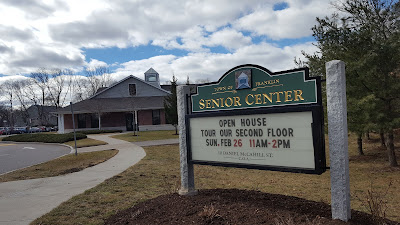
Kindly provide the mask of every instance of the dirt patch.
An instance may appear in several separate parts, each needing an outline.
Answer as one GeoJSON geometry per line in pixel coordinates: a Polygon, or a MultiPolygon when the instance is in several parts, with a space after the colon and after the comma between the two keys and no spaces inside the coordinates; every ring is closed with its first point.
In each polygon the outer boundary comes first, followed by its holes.
{"type": "MultiPolygon", "coordinates": [[[[331,225],[342,224],[359,225],[378,224],[383,221],[376,221],[368,214],[356,211],[352,211],[352,219],[347,223],[337,220],[332,220],[330,205],[320,202],[316,202],[294,197],[275,194],[269,194],[256,191],[241,190],[235,189],[212,189],[208,190],[200,190],[197,196],[181,196],[175,193],[161,196],[139,204],[118,213],[107,220],[105,224],[172,224],[176,225],[181,224],[263,224],[279,225],[310,224],[316,225],[318,224],[331,225]]],[[[388,220],[386,224],[400,224],[388,220]]]]}
{"type": "Polygon", "coordinates": [[[60,171],[60,175],[63,175],[71,173],[78,172],[84,169],[85,168],[73,168],[65,170],[61,172],[60,171]]]}

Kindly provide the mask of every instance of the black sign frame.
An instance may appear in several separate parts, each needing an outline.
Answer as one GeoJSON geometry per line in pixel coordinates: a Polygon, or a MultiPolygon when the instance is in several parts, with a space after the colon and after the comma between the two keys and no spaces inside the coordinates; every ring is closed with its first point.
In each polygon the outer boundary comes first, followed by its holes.
{"type": "Polygon", "coordinates": [[[191,138],[190,129],[185,129],[188,147],[188,163],[204,165],[208,165],[228,167],[255,169],[298,173],[315,174],[319,175],[326,171],[325,143],[323,126],[319,126],[319,124],[323,124],[323,113],[321,107],[317,106],[285,106],[287,107],[247,110],[235,110],[222,112],[200,113],[186,115],[186,124],[190,127],[190,118],[207,117],[219,117],[239,115],[266,114],[278,113],[299,112],[311,111],[313,120],[312,125],[312,131],[314,151],[314,158],[315,168],[311,169],[291,167],[260,165],[241,163],[231,163],[211,161],[192,160],[191,138]]]}

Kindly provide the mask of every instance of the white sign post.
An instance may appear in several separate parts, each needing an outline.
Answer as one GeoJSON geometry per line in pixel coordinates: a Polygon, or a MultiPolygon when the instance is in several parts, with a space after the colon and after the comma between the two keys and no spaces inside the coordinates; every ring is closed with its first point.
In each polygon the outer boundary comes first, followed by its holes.
{"type": "Polygon", "coordinates": [[[348,148],[347,112],[346,90],[345,67],[344,62],[337,60],[326,62],[326,71],[327,81],[326,83],[327,95],[328,129],[329,139],[330,165],[331,185],[331,200],[332,218],[347,221],[351,218],[350,195],[349,169],[348,148]]]}

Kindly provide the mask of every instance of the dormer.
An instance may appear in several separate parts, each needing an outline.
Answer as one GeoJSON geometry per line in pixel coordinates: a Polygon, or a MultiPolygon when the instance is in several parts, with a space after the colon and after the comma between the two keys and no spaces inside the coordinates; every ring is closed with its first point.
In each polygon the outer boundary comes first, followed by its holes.
{"type": "Polygon", "coordinates": [[[157,87],[160,87],[159,76],[159,74],[152,68],[151,68],[143,74],[145,74],[145,80],[146,82],[151,84],[157,87]]]}

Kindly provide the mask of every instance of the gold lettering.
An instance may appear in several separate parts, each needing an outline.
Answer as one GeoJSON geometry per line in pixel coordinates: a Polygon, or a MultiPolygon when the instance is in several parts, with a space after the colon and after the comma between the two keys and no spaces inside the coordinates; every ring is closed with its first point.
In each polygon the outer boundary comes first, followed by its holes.
{"type": "Polygon", "coordinates": [[[276,97],[277,99],[276,101],[277,103],[282,101],[280,99],[280,94],[283,94],[283,92],[274,92],[275,95],[276,93],[276,97]]]}
{"type": "Polygon", "coordinates": [[[233,97],[234,101],[234,106],[241,106],[240,99],[240,97],[233,97]]]}
{"type": "Polygon", "coordinates": [[[214,108],[216,107],[214,106],[219,107],[219,99],[215,100],[216,99],[212,99],[212,104],[213,102],[212,107],[213,108],[214,108]]]}
{"type": "Polygon", "coordinates": [[[258,104],[256,105],[261,104],[262,104],[261,98],[261,94],[256,94],[255,97],[255,104],[258,104]]]}
{"type": "Polygon", "coordinates": [[[266,104],[267,103],[266,100],[268,100],[271,104],[272,102],[272,93],[268,93],[271,95],[268,96],[267,94],[263,93],[264,101],[263,103],[266,104]]]}
{"type": "Polygon", "coordinates": [[[207,110],[209,108],[211,108],[211,101],[212,100],[209,99],[205,100],[207,110]]]}
{"type": "Polygon", "coordinates": [[[292,91],[285,91],[285,102],[289,102],[292,101],[292,95],[291,97],[292,91]]]}
{"type": "Polygon", "coordinates": [[[302,96],[302,92],[303,94],[302,90],[294,90],[294,93],[295,97],[294,101],[304,100],[304,98],[302,96]]]}
{"type": "Polygon", "coordinates": [[[231,97],[228,97],[227,99],[226,97],[225,104],[227,107],[231,107],[233,103],[233,101],[231,97]],[[230,100],[230,104],[226,103],[229,101],[227,100],[230,100]]]}
{"type": "Polygon", "coordinates": [[[250,105],[254,104],[254,101],[250,103],[248,98],[249,98],[250,95],[253,99],[255,97],[251,94],[248,94],[245,99],[245,103],[246,101],[247,105],[250,105]]]}
{"type": "Polygon", "coordinates": [[[200,110],[201,109],[204,109],[205,105],[204,103],[204,99],[200,99],[199,102],[200,107],[199,105],[200,110]]]}

